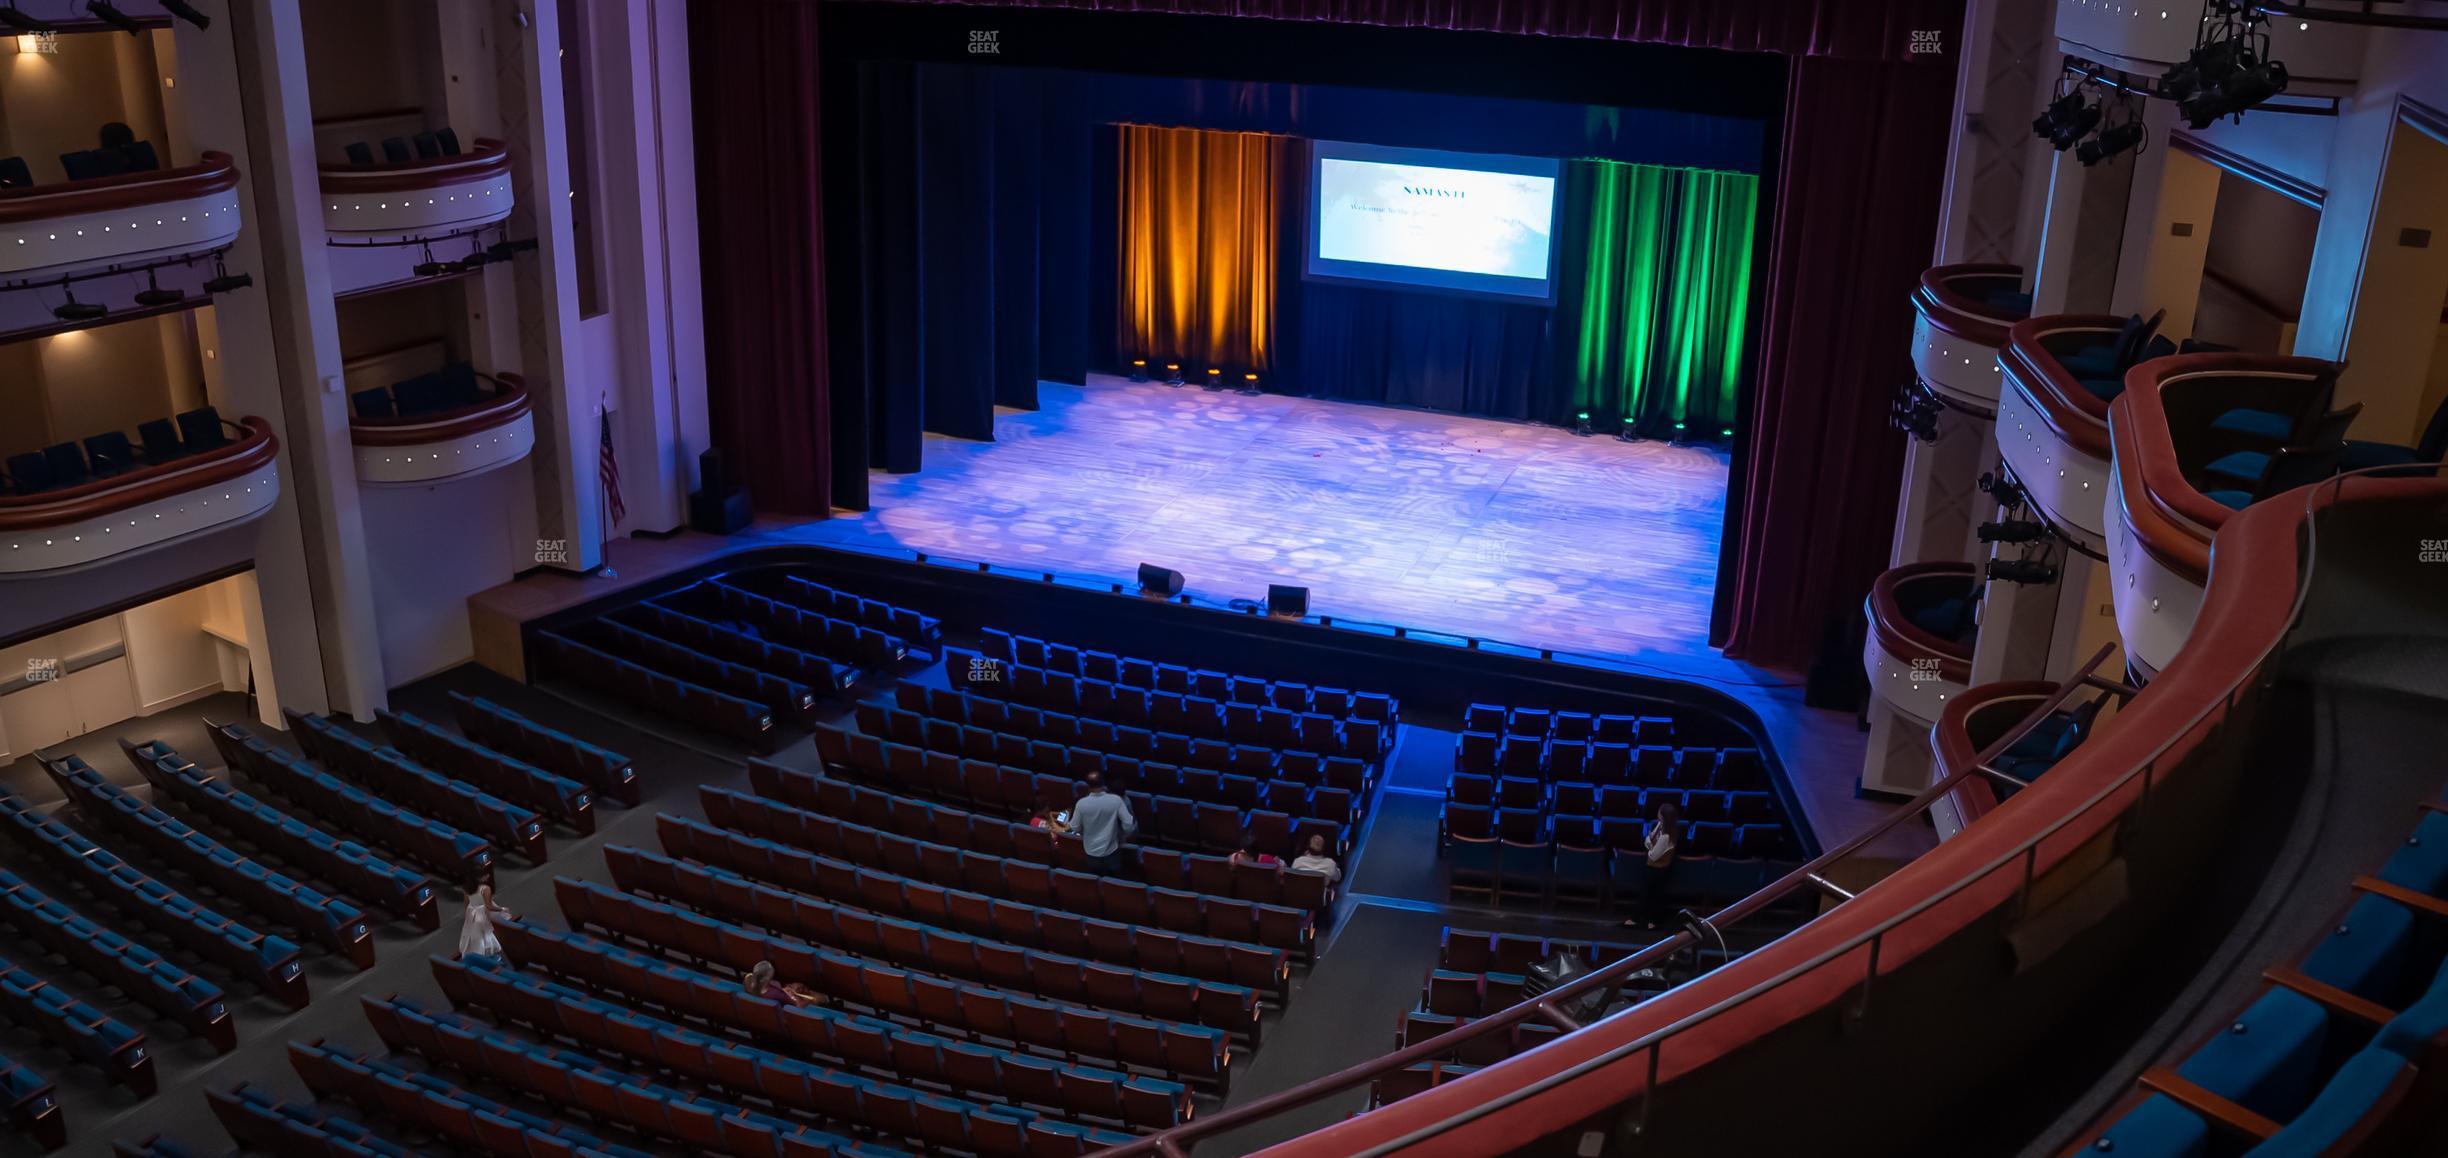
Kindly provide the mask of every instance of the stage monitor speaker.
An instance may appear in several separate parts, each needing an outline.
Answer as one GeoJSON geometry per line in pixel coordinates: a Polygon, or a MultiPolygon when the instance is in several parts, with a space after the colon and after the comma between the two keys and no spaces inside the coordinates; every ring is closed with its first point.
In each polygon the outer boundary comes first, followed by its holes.
{"type": "Polygon", "coordinates": [[[1143,563],[1138,566],[1138,581],[1143,592],[1166,597],[1170,597],[1179,594],[1183,588],[1185,579],[1181,572],[1156,566],[1152,564],[1143,563]]]}
{"type": "Polygon", "coordinates": [[[726,496],[733,490],[725,454],[720,448],[709,448],[700,455],[700,490],[713,496],[726,496]]]}
{"type": "Polygon", "coordinates": [[[1280,585],[1270,585],[1268,591],[1268,610],[1271,615],[1302,617],[1308,613],[1308,589],[1304,587],[1280,585]]]}

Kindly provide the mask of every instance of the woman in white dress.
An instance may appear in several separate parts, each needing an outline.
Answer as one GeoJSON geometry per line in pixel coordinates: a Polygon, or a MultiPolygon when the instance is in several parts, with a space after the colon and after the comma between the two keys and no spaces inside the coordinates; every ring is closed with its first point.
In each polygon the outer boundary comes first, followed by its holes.
{"type": "Polygon", "coordinates": [[[501,957],[502,948],[497,938],[493,922],[496,918],[515,919],[514,913],[494,903],[492,886],[484,883],[470,897],[464,914],[458,953],[463,958],[477,956],[501,957]]]}

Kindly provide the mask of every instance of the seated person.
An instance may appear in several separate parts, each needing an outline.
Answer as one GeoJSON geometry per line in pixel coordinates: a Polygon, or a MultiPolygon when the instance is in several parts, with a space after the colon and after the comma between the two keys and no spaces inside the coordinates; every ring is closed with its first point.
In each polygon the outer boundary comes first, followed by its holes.
{"type": "Polygon", "coordinates": [[[775,970],[770,961],[758,961],[742,978],[742,988],[749,994],[796,1007],[819,1006],[827,1004],[827,999],[796,983],[778,984],[775,979],[775,970]]]}
{"type": "Polygon", "coordinates": [[[1229,858],[1233,865],[1256,865],[1264,867],[1272,867],[1280,864],[1280,859],[1272,854],[1256,852],[1253,845],[1245,841],[1229,858]]]}
{"type": "Polygon", "coordinates": [[[1303,854],[1292,861],[1289,867],[1294,871],[1314,873],[1326,876],[1329,881],[1339,881],[1341,874],[1339,866],[1335,859],[1327,854],[1326,840],[1322,834],[1312,833],[1303,854]]]}
{"type": "Polygon", "coordinates": [[[1071,831],[1067,813],[1057,812],[1041,805],[1031,813],[1029,823],[1032,828],[1046,829],[1056,836],[1068,835],[1071,831]]]}

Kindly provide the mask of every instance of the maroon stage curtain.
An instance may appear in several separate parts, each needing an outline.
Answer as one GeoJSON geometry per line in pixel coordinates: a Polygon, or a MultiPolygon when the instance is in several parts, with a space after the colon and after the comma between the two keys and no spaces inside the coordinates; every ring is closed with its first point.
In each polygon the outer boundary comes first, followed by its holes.
{"type": "Polygon", "coordinates": [[[819,153],[818,6],[810,0],[727,0],[688,5],[710,426],[714,444],[725,451],[761,511],[822,515],[830,512],[833,473],[819,153]]]}
{"type": "Polygon", "coordinates": [[[1941,200],[1954,79],[1952,67],[1801,57],[1789,69],[1776,217],[1740,507],[1719,622],[1728,628],[1717,642],[1729,656],[1792,668],[1807,663],[1834,615],[1859,617],[1858,604],[1888,560],[1903,452],[1902,436],[1886,424],[1892,391],[1910,377],[1911,289],[1931,258],[1941,200]]]}

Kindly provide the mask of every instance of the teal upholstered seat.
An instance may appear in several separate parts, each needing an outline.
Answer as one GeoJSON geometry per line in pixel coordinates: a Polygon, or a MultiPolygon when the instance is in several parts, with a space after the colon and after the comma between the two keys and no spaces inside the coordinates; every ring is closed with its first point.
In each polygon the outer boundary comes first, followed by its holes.
{"type": "Polygon", "coordinates": [[[2331,1148],[2390,1111],[2402,1100],[2404,1089],[2399,1079],[2410,1078],[2412,1068],[2403,1057],[2374,1047],[2350,1057],[2307,1107],[2280,1131],[2247,1152],[2248,1158],[2315,1158],[2337,1152],[2331,1148]]]}
{"type": "Polygon", "coordinates": [[[2437,897],[2448,891],[2448,813],[2431,812],[2426,814],[2405,843],[2386,862],[2378,875],[2382,880],[2437,897]]]}
{"type": "Polygon", "coordinates": [[[2350,909],[2342,921],[2307,955],[2301,971],[2314,979],[2377,1002],[2394,1006],[2406,986],[2405,973],[2415,916],[2404,906],[2380,896],[2365,894],[2350,909]]]}
{"type": "Polygon", "coordinates": [[[2181,1077],[2264,1116],[2281,1121],[2290,1120],[2313,1096],[2330,1022],[2326,1009],[2307,997],[2287,989],[2272,989],[2235,1019],[2230,1026],[2203,1043],[2177,1070],[2181,1077]]]}
{"type": "Polygon", "coordinates": [[[2088,1148],[2087,1152],[2117,1155],[2121,1158],[2198,1158],[2208,1152],[2209,1126],[2200,1116],[2164,1095],[2153,1094],[2108,1127],[2088,1148]]]}

